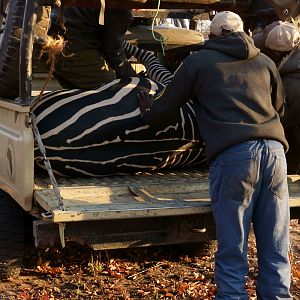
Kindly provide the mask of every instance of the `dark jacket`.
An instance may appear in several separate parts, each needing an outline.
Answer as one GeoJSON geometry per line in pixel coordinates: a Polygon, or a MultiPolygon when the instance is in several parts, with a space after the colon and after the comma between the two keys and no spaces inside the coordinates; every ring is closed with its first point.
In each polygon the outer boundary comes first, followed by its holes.
{"type": "Polygon", "coordinates": [[[299,115],[300,109],[300,90],[299,86],[300,78],[300,50],[299,45],[292,54],[282,60],[284,61],[279,65],[279,71],[282,79],[286,94],[286,111],[282,121],[285,128],[288,128],[300,125],[300,119],[299,115]]]}
{"type": "MultiPolygon", "coordinates": [[[[105,14],[104,25],[99,25],[99,17],[100,9],[73,7],[68,7],[64,8],[63,15],[65,30],[59,29],[54,29],[62,34],[67,42],[67,48],[71,53],[88,49],[98,49],[104,56],[112,68],[116,68],[126,60],[126,56],[122,44],[124,40],[126,31],[130,25],[133,18],[131,9],[119,9],[121,10],[106,9],[105,14]]],[[[55,13],[52,18],[52,28],[60,28],[59,23],[57,19],[58,13],[55,13]]]]}
{"type": "Polygon", "coordinates": [[[288,146],[280,120],[279,115],[282,116],[284,111],[284,91],[278,71],[273,61],[263,54],[255,47],[251,38],[244,33],[232,33],[225,36],[221,36],[208,41],[202,50],[187,57],[174,75],[174,78],[161,95],[157,97],[150,111],[143,113],[146,123],[155,124],[166,122],[178,115],[180,107],[190,99],[194,99],[194,106],[200,132],[206,142],[208,163],[212,161],[216,155],[229,146],[253,139],[266,138],[280,141],[287,151],[288,146]]]}

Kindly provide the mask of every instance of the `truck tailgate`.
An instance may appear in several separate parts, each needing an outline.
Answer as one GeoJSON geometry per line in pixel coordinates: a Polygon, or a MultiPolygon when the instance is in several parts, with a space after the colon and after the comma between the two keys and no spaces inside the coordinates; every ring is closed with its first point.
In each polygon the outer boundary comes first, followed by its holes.
{"type": "Polygon", "coordinates": [[[36,189],[34,193],[35,201],[47,211],[51,213],[51,220],[55,222],[65,222],[99,220],[126,219],[131,218],[185,215],[204,213],[210,212],[210,206],[208,180],[207,174],[195,169],[187,169],[189,170],[164,171],[152,173],[145,173],[128,176],[118,176],[102,178],[83,178],[77,179],[59,178],[57,179],[64,205],[65,211],[60,210],[57,200],[47,178],[35,180],[36,189]]]}

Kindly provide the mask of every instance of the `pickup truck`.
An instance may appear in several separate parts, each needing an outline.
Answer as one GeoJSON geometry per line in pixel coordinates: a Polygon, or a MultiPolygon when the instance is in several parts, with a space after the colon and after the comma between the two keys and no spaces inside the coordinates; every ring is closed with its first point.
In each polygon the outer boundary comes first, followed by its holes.
{"type": "MultiPolygon", "coordinates": [[[[64,246],[66,242],[73,241],[90,247],[95,250],[134,247],[143,247],[153,245],[192,243],[214,239],[215,235],[209,196],[209,182],[206,169],[194,167],[186,169],[169,169],[153,172],[142,172],[133,175],[123,176],[73,178],[54,176],[49,164],[46,172],[37,171],[34,166],[35,128],[31,120],[33,39],[37,5],[58,5],[61,1],[8,0],[0,2],[0,51],[2,55],[0,59],[0,86],[12,93],[16,90],[16,81],[18,97],[4,96],[0,98],[0,269],[0,277],[5,278],[12,275],[18,275],[22,262],[23,253],[26,242],[33,236],[35,246],[41,248],[64,246]],[[19,54],[19,68],[15,66],[15,61],[8,58],[17,58],[19,54]]],[[[246,5],[252,1],[185,0],[162,0],[162,7],[214,9],[231,8],[232,2],[246,5]]],[[[300,218],[300,177],[296,175],[289,175],[291,218],[300,218]]],[[[121,3],[127,7],[137,7],[154,8],[158,1],[135,0],[127,1],[107,0],[107,5],[113,6],[121,3]]],[[[97,5],[100,1],[66,1],[70,5],[97,5]]],[[[291,6],[287,3],[284,9],[289,11],[291,6]]],[[[280,1],[271,1],[275,4],[280,1]]]]}

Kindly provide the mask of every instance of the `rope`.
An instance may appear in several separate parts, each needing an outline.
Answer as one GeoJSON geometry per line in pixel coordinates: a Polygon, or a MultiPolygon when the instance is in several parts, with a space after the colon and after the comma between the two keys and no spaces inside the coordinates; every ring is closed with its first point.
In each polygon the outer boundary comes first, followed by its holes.
{"type": "Polygon", "coordinates": [[[52,78],[53,74],[55,70],[55,64],[56,58],[58,54],[63,53],[63,50],[65,46],[65,42],[63,38],[64,37],[58,36],[57,39],[53,39],[52,37],[48,36],[47,38],[47,42],[43,47],[42,53],[48,52],[48,58],[46,64],[50,66],[47,78],[46,79],[37,98],[37,99],[32,105],[32,109],[39,103],[46,88],[49,82],[52,78]]]}
{"type": "Polygon", "coordinates": [[[105,0],[100,0],[100,5],[99,20],[99,25],[104,25],[105,15],[105,0]]]}
{"type": "Polygon", "coordinates": [[[155,35],[154,29],[154,25],[158,15],[160,7],[160,1],[162,0],[158,0],[158,3],[155,15],[152,21],[151,32],[152,32],[152,36],[154,40],[160,42],[162,50],[162,53],[164,57],[165,55],[164,42],[165,40],[163,36],[162,36],[159,38],[158,39],[155,35]]]}

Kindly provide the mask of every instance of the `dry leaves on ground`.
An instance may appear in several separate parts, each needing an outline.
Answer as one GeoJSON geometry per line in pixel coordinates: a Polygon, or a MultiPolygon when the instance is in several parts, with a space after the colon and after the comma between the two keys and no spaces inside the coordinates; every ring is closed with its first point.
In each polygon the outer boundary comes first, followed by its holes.
{"type": "MultiPolygon", "coordinates": [[[[22,269],[21,276],[17,279],[11,279],[0,284],[0,299],[34,299],[43,300],[66,299],[122,299],[126,300],[137,299],[189,299],[208,300],[213,299],[216,292],[214,281],[214,264],[213,255],[194,256],[185,252],[181,247],[171,246],[137,249],[94,252],[88,249],[78,246],[70,245],[63,250],[32,251],[28,253],[29,257],[26,268],[22,269]]],[[[300,298],[300,225],[293,220],[291,230],[292,289],[295,300],[300,298]]],[[[257,264],[254,238],[252,234],[249,243],[249,274],[246,287],[251,299],[256,299],[255,290],[257,271],[257,264]]]]}

